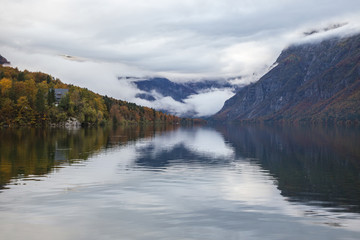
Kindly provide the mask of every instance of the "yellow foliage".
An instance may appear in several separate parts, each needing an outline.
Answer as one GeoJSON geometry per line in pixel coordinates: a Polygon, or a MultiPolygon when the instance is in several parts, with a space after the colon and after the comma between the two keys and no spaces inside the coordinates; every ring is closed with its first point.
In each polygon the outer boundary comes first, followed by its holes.
{"type": "Polygon", "coordinates": [[[25,96],[21,96],[18,100],[16,106],[20,109],[25,108],[29,108],[29,102],[27,97],[25,96]]]}
{"type": "Polygon", "coordinates": [[[12,86],[12,82],[11,80],[7,78],[3,78],[0,82],[1,90],[1,94],[4,95],[5,95],[12,86]]]}
{"type": "Polygon", "coordinates": [[[65,121],[70,117],[77,118],[81,123],[90,124],[103,124],[109,121],[118,124],[136,124],[141,122],[148,123],[154,122],[161,123],[177,123],[181,120],[175,116],[167,115],[150,108],[139,106],[135,104],[99,95],[87,89],[62,83],[59,79],[55,79],[49,75],[39,72],[35,73],[27,71],[20,71],[16,68],[6,67],[0,66],[0,75],[2,78],[0,81],[0,125],[4,124],[9,125],[21,125],[59,123],[65,121]],[[68,93],[62,96],[60,100],[56,98],[54,89],[68,89],[68,93]]]}
{"type": "Polygon", "coordinates": [[[48,82],[44,81],[38,84],[37,85],[38,90],[40,90],[45,93],[47,93],[49,88],[47,83],[48,82]]]}

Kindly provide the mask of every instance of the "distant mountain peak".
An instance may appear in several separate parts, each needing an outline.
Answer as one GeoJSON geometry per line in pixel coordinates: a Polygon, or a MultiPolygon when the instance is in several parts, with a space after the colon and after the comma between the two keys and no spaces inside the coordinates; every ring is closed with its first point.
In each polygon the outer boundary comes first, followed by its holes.
{"type": "Polygon", "coordinates": [[[344,26],[348,24],[349,23],[335,23],[337,24],[332,24],[326,27],[317,29],[311,29],[303,33],[306,36],[308,36],[320,33],[325,32],[339,28],[344,26]]]}
{"type": "MultiPolygon", "coordinates": [[[[241,86],[231,84],[230,79],[203,79],[195,81],[178,81],[174,82],[164,77],[151,77],[146,79],[132,78],[127,80],[136,87],[139,91],[135,96],[139,101],[139,99],[147,101],[146,105],[154,107],[157,110],[165,111],[172,114],[176,114],[183,117],[191,117],[208,116],[213,114],[221,108],[223,102],[237,91],[241,86]]],[[[125,80],[125,78],[120,78],[125,80]]]]}
{"type": "Polygon", "coordinates": [[[175,100],[181,102],[190,95],[198,93],[196,91],[185,85],[181,84],[175,83],[166,78],[157,77],[143,80],[138,80],[133,82],[140,91],[146,92],[136,96],[153,102],[156,98],[150,93],[155,92],[165,97],[169,96],[175,100]]]}
{"type": "Polygon", "coordinates": [[[10,63],[7,59],[0,55],[0,65],[6,64],[10,64],[10,63]]]}

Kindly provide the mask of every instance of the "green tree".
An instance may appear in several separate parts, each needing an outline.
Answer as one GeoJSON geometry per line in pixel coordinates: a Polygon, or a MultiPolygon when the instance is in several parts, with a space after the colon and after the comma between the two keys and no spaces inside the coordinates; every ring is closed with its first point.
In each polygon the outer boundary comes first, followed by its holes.
{"type": "Polygon", "coordinates": [[[68,92],[66,95],[62,97],[59,103],[59,108],[60,108],[64,111],[68,111],[70,108],[70,96],[68,92]]]}
{"type": "Polygon", "coordinates": [[[50,84],[52,79],[50,75],[47,75],[46,78],[47,84],[50,84]]]}
{"type": "Polygon", "coordinates": [[[90,104],[85,104],[83,111],[84,117],[84,121],[87,123],[95,123],[97,121],[97,117],[96,110],[89,105],[90,104]]]}
{"type": "Polygon", "coordinates": [[[23,81],[21,82],[25,81],[25,73],[23,72],[19,72],[18,75],[17,80],[19,81],[23,81]]]}
{"type": "Polygon", "coordinates": [[[55,92],[54,88],[50,88],[52,89],[49,89],[47,99],[48,106],[52,106],[55,102],[56,100],[55,96],[55,92]]]}
{"type": "Polygon", "coordinates": [[[45,95],[42,89],[39,89],[36,95],[35,106],[37,112],[41,114],[44,114],[46,109],[45,102],[45,95]]]}
{"type": "Polygon", "coordinates": [[[106,95],[103,97],[104,101],[104,102],[106,106],[108,112],[110,112],[111,108],[113,104],[113,100],[106,95]]]}

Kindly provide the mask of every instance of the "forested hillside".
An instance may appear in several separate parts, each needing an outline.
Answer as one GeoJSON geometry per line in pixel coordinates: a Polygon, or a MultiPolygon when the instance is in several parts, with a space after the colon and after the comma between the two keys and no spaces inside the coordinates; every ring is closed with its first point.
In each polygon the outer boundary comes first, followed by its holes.
{"type": "Polygon", "coordinates": [[[0,66],[0,126],[46,125],[63,123],[70,118],[76,118],[83,125],[108,124],[106,123],[119,124],[156,123],[168,123],[177,124],[183,121],[192,121],[163,113],[150,108],[138,106],[138,105],[124,101],[118,100],[97,94],[87,89],[62,83],[59,79],[55,79],[51,76],[47,74],[39,72],[20,71],[16,68],[0,66]],[[55,95],[56,89],[64,89],[65,94],[57,100],[55,95]]]}

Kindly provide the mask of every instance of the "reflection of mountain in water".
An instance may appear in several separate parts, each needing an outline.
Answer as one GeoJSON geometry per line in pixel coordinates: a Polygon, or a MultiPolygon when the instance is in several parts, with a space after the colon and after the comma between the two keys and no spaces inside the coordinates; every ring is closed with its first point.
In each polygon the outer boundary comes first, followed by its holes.
{"type": "Polygon", "coordinates": [[[222,166],[227,165],[234,160],[233,157],[233,151],[229,146],[224,143],[224,140],[220,134],[212,129],[202,128],[198,128],[183,128],[178,131],[163,136],[159,136],[145,146],[142,145],[136,149],[139,155],[136,160],[136,165],[141,167],[152,168],[164,168],[176,165],[196,165],[194,164],[205,165],[222,166]]]}
{"type": "Polygon", "coordinates": [[[269,128],[265,127],[248,127],[228,126],[219,129],[234,148],[237,156],[252,158],[257,159],[263,168],[269,171],[278,180],[278,187],[284,197],[288,197],[290,201],[299,201],[329,207],[345,208],[345,210],[360,212],[360,150],[358,146],[360,139],[359,129],[287,128],[273,127],[269,128]]]}
{"type": "Polygon", "coordinates": [[[210,157],[206,155],[192,151],[186,146],[183,144],[179,144],[174,146],[170,149],[164,149],[154,154],[154,145],[147,146],[146,148],[141,148],[140,156],[136,160],[137,166],[149,168],[164,168],[168,167],[172,165],[183,164],[192,164],[217,165],[223,165],[227,163],[233,159],[225,158],[215,157],[210,157]]]}

